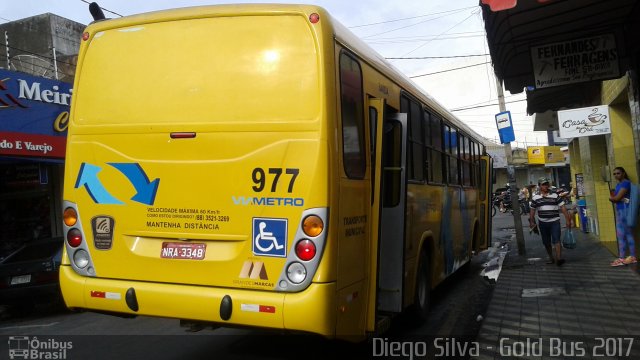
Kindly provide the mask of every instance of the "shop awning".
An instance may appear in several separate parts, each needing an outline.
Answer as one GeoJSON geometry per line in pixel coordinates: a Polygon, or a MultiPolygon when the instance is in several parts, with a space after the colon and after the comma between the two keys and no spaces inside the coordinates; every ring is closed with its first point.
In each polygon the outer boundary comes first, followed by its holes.
{"type": "Polygon", "coordinates": [[[601,83],[597,81],[593,81],[579,84],[531,90],[526,90],[527,100],[527,113],[530,115],[537,113],[542,113],[549,110],[555,111],[567,108],[579,108],[599,104],[600,100],[601,83]]]}
{"type": "MultiPolygon", "coordinates": [[[[488,4],[496,0],[485,0],[481,2],[492,62],[496,75],[504,81],[505,88],[512,93],[521,93],[526,87],[536,87],[536,80],[532,58],[532,46],[534,52],[541,46],[597,37],[602,37],[603,41],[615,40],[616,54],[620,75],[624,74],[631,66],[634,54],[638,54],[640,50],[640,37],[635,34],[640,33],[640,0],[511,0],[509,6],[516,5],[505,10],[493,11],[488,4]]],[[[530,113],[573,106],[577,99],[584,95],[583,86],[588,83],[559,85],[548,93],[541,93],[528,101],[530,113]]],[[[591,95],[591,90],[587,90],[587,95],[591,95]]]]}

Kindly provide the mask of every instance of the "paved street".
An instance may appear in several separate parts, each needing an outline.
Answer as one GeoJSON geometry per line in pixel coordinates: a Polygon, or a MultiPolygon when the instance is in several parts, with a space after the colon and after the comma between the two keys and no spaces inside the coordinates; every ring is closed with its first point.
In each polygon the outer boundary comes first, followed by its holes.
{"type": "MultiPolygon", "coordinates": [[[[0,336],[5,338],[21,336],[36,337],[41,341],[72,341],[73,349],[66,350],[67,359],[91,358],[96,359],[143,359],[209,359],[213,353],[217,359],[298,359],[303,353],[305,359],[324,359],[352,353],[353,358],[373,358],[372,342],[356,345],[330,341],[314,336],[285,334],[243,329],[206,329],[192,334],[179,327],[178,320],[143,317],[128,319],[88,312],[82,313],[72,313],[55,304],[40,305],[29,315],[10,314],[6,312],[0,326],[0,336]],[[279,349],[287,349],[284,354],[279,349]]],[[[494,285],[479,276],[487,259],[486,252],[473,258],[471,266],[450,278],[433,293],[432,308],[428,321],[420,327],[415,327],[407,315],[394,319],[390,331],[382,336],[390,341],[426,341],[430,344],[436,336],[441,337],[474,339],[482,324],[476,318],[485,312],[494,285]]],[[[499,241],[507,241],[512,234],[508,231],[500,231],[499,241]]],[[[7,354],[9,344],[5,341],[0,341],[0,354],[7,354]]]]}
{"type": "MultiPolygon", "coordinates": [[[[614,256],[595,240],[574,229],[578,244],[576,249],[563,251],[567,262],[561,267],[545,264],[546,256],[539,237],[524,230],[527,256],[518,256],[512,215],[498,214],[493,218],[493,248],[476,256],[468,270],[455,275],[434,292],[430,319],[422,326],[416,328],[406,316],[395,319],[389,332],[383,335],[386,342],[427,343],[426,355],[413,358],[457,358],[506,359],[523,355],[527,358],[572,358],[590,358],[594,355],[605,355],[597,358],[640,358],[640,325],[640,311],[633,306],[639,297],[640,277],[636,266],[613,268],[608,265],[614,256]],[[491,264],[487,269],[497,282],[478,276],[487,263],[491,264]],[[469,345],[465,351],[460,351],[462,345],[469,345]],[[438,338],[444,339],[439,343],[433,342],[438,338]]],[[[0,325],[0,334],[7,337],[26,336],[43,340],[72,341],[75,347],[68,350],[67,358],[126,359],[145,357],[158,359],[209,358],[213,354],[222,359],[298,359],[302,353],[307,359],[322,359],[350,353],[357,358],[377,357],[372,342],[355,345],[325,340],[315,336],[284,334],[245,329],[207,329],[193,333],[180,328],[177,320],[142,317],[127,319],[93,313],[72,313],[55,306],[40,306],[30,315],[5,318],[0,325]],[[285,355],[276,349],[288,349],[285,355]]],[[[0,342],[0,353],[6,354],[8,342],[0,342]]],[[[411,358],[401,355],[396,358],[411,358]]]]}
{"type": "MultiPolygon", "coordinates": [[[[515,355],[527,355],[531,358],[550,356],[558,358],[640,358],[640,310],[637,305],[640,294],[640,276],[636,265],[613,268],[608,265],[615,257],[597,241],[584,233],[574,229],[578,247],[562,251],[567,263],[561,266],[545,264],[546,256],[540,237],[525,230],[526,257],[518,256],[515,238],[508,242],[510,250],[505,260],[477,340],[480,344],[480,359],[500,359],[511,358],[515,355]]],[[[495,219],[494,237],[500,234],[500,227],[507,228],[512,217],[499,214],[495,219]]]]}

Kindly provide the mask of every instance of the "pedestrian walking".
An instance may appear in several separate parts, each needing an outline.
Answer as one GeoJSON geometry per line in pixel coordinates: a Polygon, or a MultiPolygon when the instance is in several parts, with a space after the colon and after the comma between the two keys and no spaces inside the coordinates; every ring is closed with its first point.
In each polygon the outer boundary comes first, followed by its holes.
{"type": "Polygon", "coordinates": [[[619,258],[613,261],[610,265],[616,267],[636,263],[635,242],[633,233],[631,227],[627,225],[626,215],[628,210],[630,197],[631,183],[625,170],[621,167],[615,167],[613,174],[618,183],[615,188],[614,194],[610,196],[610,201],[615,204],[616,218],[616,234],[619,252],[619,258]],[[625,257],[627,246],[629,250],[629,255],[625,257]]]}
{"type": "Polygon", "coordinates": [[[567,226],[571,224],[570,216],[565,207],[563,199],[556,193],[550,190],[550,180],[544,176],[538,179],[539,187],[539,193],[534,194],[532,197],[529,224],[530,228],[533,229],[538,226],[542,239],[542,241],[549,257],[547,264],[554,264],[561,266],[565,261],[562,255],[561,235],[560,210],[565,217],[567,226]],[[554,258],[552,247],[556,249],[554,258]],[[538,225],[536,225],[536,212],[537,214],[538,225]]]}

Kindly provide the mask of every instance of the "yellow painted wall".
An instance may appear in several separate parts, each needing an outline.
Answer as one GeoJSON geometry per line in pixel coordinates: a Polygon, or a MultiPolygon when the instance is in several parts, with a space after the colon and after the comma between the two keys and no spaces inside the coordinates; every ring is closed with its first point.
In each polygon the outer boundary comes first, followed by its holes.
{"type": "MultiPolygon", "coordinates": [[[[603,180],[602,175],[603,169],[608,163],[607,154],[607,149],[605,136],[592,136],[588,138],[588,145],[585,150],[587,150],[589,159],[590,167],[589,176],[585,176],[585,182],[590,184],[585,187],[589,189],[586,198],[590,216],[597,220],[599,238],[603,244],[609,248],[616,248],[615,226],[613,208],[609,200],[610,192],[610,186],[616,186],[603,180]]],[[[604,172],[610,173],[612,168],[604,168],[604,172]]],[[[583,150],[582,159],[586,158],[583,150]]]]}
{"type": "MultiPolygon", "coordinates": [[[[601,98],[602,104],[607,105],[614,103],[614,100],[622,94],[626,94],[628,83],[629,82],[628,75],[626,75],[623,77],[618,79],[603,81],[602,85],[601,94],[601,98]]],[[[625,101],[625,102],[628,108],[628,101],[625,101]]]]}
{"type": "MultiPolygon", "coordinates": [[[[614,190],[617,183],[611,174],[614,168],[620,166],[624,168],[632,181],[637,182],[635,152],[630,111],[627,94],[628,76],[622,78],[603,82],[601,95],[603,104],[609,105],[609,112],[611,124],[611,134],[607,135],[607,152],[611,182],[610,187],[614,190]]],[[[615,220],[613,207],[609,201],[609,189],[603,187],[599,192],[603,194],[597,194],[598,205],[601,210],[599,214],[600,234],[600,239],[603,243],[614,255],[618,254],[615,232],[615,220]],[[606,206],[607,212],[603,211],[606,206]]]]}

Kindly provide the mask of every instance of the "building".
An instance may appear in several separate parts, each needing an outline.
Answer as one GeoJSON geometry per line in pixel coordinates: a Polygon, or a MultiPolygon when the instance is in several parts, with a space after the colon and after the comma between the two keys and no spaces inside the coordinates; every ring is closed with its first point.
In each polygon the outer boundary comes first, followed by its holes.
{"type": "Polygon", "coordinates": [[[511,93],[527,92],[527,113],[535,114],[534,131],[559,131],[567,139],[570,158],[570,178],[575,184],[589,224],[585,229],[595,235],[617,256],[613,207],[609,201],[610,191],[616,185],[611,174],[614,167],[623,166],[633,182],[639,182],[640,136],[640,97],[639,92],[640,38],[634,34],[640,33],[640,0],[576,0],[554,1],[480,0],[492,61],[496,75],[511,93]]]}
{"type": "Polygon", "coordinates": [[[0,258],[26,241],[62,235],[61,206],[63,173],[69,108],[76,62],[80,39],[85,26],[52,14],[44,14],[7,23],[0,24],[0,32],[5,40],[4,46],[0,46],[0,229],[0,258]]]}
{"type": "MultiPolygon", "coordinates": [[[[536,185],[539,178],[544,176],[552,180],[553,184],[557,186],[565,185],[569,186],[569,166],[568,151],[562,151],[560,146],[529,146],[525,149],[521,148],[512,148],[512,162],[515,172],[516,186],[520,188],[527,186],[536,185]]],[[[487,144],[486,149],[493,159],[494,178],[493,191],[500,188],[504,188],[509,181],[507,162],[504,147],[504,145],[494,144],[487,144]]]]}

